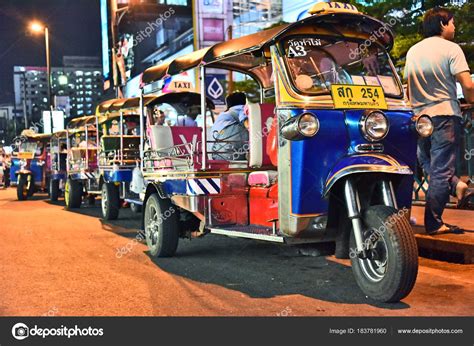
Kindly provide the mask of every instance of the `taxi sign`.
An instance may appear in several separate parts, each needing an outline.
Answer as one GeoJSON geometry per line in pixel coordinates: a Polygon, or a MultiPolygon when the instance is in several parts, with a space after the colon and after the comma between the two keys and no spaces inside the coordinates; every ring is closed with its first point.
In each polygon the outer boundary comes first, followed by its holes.
{"type": "Polygon", "coordinates": [[[388,109],[383,89],[381,86],[353,85],[343,85],[333,84],[331,87],[331,92],[334,103],[335,109],[388,109]]]}
{"type": "Polygon", "coordinates": [[[313,5],[308,12],[312,15],[319,14],[342,13],[360,13],[357,8],[353,5],[348,3],[334,2],[320,2],[313,5]]]}

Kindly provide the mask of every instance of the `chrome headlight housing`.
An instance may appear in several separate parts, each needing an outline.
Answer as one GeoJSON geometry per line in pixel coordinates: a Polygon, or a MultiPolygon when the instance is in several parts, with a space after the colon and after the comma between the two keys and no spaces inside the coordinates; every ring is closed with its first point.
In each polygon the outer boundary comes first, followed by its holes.
{"type": "Polygon", "coordinates": [[[379,111],[371,111],[364,114],[360,121],[360,128],[361,132],[365,139],[372,142],[379,141],[385,138],[389,131],[389,122],[386,116],[383,112],[379,111]]]}
{"type": "Polygon", "coordinates": [[[289,119],[282,125],[280,132],[282,136],[286,139],[291,140],[300,140],[312,137],[316,135],[319,131],[320,125],[318,118],[314,115],[310,113],[304,113],[300,115],[289,119]]]}
{"type": "Polygon", "coordinates": [[[426,137],[424,138],[431,136],[434,130],[434,126],[432,121],[430,117],[427,115],[422,115],[417,118],[415,125],[416,130],[421,137],[426,137]]]}
{"type": "Polygon", "coordinates": [[[19,162],[20,169],[24,169],[27,165],[27,160],[23,159],[22,158],[19,162]]]}

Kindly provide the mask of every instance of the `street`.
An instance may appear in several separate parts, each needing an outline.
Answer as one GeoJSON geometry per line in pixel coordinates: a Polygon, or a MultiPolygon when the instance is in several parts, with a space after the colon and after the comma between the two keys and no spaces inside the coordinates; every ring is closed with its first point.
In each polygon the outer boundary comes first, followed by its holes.
{"type": "Polygon", "coordinates": [[[148,256],[146,245],[136,240],[141,216],[123,208],[117,222],[105,223],[100,220],[100,200],[93,206],[84,206],[76,212],[65,211],[62,200],[55,204],[48,201],[46,195],[37,194],[29,201],[17,202],[15,189],[0,190],[0,241],[2,245],[0,253],[0,316],[240,316],[472,316],[474,309],[474,265],[455,264],[421,258],[417,282],[413,291],[403,302],[396,304],[380,304],[367,299],[358,288],[353,278],[349,261],[326,257],[304,256],[295,248],[253,241],[216,236],[208,236],[202,239],[180,241],[177,257],[154,260],[148,256]]]}

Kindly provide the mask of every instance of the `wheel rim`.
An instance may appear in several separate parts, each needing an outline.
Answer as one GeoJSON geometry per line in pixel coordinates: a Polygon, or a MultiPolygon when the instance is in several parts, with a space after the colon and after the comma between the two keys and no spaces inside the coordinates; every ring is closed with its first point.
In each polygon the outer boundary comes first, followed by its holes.
{"type": "Polygon", "coordinates": [[[102,194],[101,207],[102,205],[102,212],[104,216],[107,214],[108,195],[107,190],[105,185],[104,183],[102,194]]]}
{"type": "Polygon", "coordinates": [[[64,190],[65,200],[66,206],[69,206],[69,201],[70,187],[70,183],[68,180],[65,185],[65,192],[64,190]]]}
{"type": "Polygon", "coordinates": [[[158,213],[157,209],[155,205],[149,205],[148,208],[148,213],[146,230],[146,234],[148,242],[148,246],[152,248],[156,246],[158,242],[159,227],[158,218],[158,213]]]}
{"type": "Polygon", "coordinates": [[[373,229],[369,231],[365,232],[364,242],[366,246],[367,251],[371,254],[371,258],[367,259],[358,259],[361,268],[363,273],[370,281],[375,282],[380,282],[385,276],[387,271],[388,265],[388,249],[386,241],[384,235],[378,231],[373,229]],[[372,237],[374,237],[373,241],[368,240],[372,237]]]}

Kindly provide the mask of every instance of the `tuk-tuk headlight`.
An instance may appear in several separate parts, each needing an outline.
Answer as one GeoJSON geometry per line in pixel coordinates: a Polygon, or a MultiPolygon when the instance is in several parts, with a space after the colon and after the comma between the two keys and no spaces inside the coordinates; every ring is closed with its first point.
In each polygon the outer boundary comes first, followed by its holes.
{"type": "Polygon", "coordinates": [[[432,122],[431,118],[427,115],[422,115],[417,118],[415,126],[416,130],[421,137],[428,137],[432,135],[434,128],[433,122],[432,122]]]}
{"type": "Polygon", "coordinates": [[[389,123],[387,118],[383,112],[377,111],[365,113],[360,122],[360,128],[363,135],[367,140],[372,141],[379,141],[386,137],[388,133],[389,129],[389,123]]]}
{"type": "Polygon", "coordinates": [[[319,121],[316,116],[310,113],[304,113],[304,114],[288,119],[282,126],[280,132],[282,137],[288,140],[300,140],[311,137],[315,136],[318,132],[320,127],[319,121]]]}

